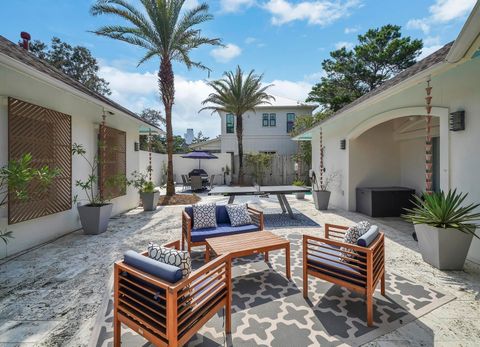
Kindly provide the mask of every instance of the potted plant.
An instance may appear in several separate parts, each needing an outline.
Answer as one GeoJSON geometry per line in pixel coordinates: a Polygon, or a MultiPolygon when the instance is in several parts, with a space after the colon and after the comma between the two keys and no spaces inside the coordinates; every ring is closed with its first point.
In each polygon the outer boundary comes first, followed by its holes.
{"type": "Polygon", "coordinates": [[[412,202],[414,207],[410,209],[406,209],[406,214],[402,216],[414,224],[422,257],[424,261],[441,270],[462,270],[467,256],[470,245],[475,234],[476,229],[479,225],[475,224],[475,221],[480,219],[480,213],[472,212],[479,207],[479,204],[471,204],[462,206],[468,194],[462,194],[455,191],[449,191],[447,195],[443,192],[429,194],[425,194],[421,197],[415,196],[412,202]]]}
{"type": "MultiPolygon", "coordinates": [[[[98,178],[97,174],[99,166],[99,159],[97,154],[91,161],[86,156],[86,151],[81,144],[74,143],[72,146],[72,154],[81,156],[87,162],[90,171],[86,180],[76,180],[75,185],[85,192],[87,204],[77,206],[82,227],[85,233],[89,235],[95,235],[105,232],[107,229],[113,206],[113,204],[108,202],[108,199],[103,196],[97,188],[98,178]]],[[[75,195],[74,202],[78,202],[78,196],[75,195]]]]}
{"type": "MultiPolygon", "coordinates": [[[[300,180],[296,180],[292,182],[293,187],[294,186],[303,187],[305,186],[305,182],[300,180]]],[[[305,197],[305,193],[303,192],[299,192],[295,193],[295,195],[298,200],[303,200],[305,197]]]]}
{"type": "MultiPolygon", "coordinates": [[[[56,168],[53,169],[46,165],[39,168],[34,167],[32,155],[30,153],[26,153],[17,160],[10,160],[7,165],[0,167],[0,208],[6,208],[9,203],[8,198],[18,201],[25,201],[29,199],[29,187],[32,182],[38,182],[37,189],[48,190],[54,178],[60,174],[60,170],[56,168]]],[[[0,238],[6,246],[13,237],[13,231],[4,229],[0,230],[0,238]]],[[[3,217],[3,212],[0,216],[3,217]]]]}
{"type": "Polygon", "coordinates": [[[160,192],[155,190],[155,186],[154,183],[147,179],[147,175],[136,171],[132,173],[132,179],[128,183],[134,186],[139,191],[142,202],[142,204],[144,211],[156,211],[160,195],[160,192]]]}

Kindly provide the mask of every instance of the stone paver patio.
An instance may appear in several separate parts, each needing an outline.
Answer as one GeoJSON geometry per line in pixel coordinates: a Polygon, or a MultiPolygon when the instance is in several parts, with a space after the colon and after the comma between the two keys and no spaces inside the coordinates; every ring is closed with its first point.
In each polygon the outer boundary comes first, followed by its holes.
{"type": "MultiPolygon", "coordinates": [[[[144,250],[149,240],[161,243],[180,238],[180,216],[181,206],[160,207],[156,212],[142,212],[139,208],[112,219],[109,229],[104,235],[86,236],[80,231],[72,233],[53,242],[6,261],[0,262],[0,346],[87,346],[109,280],[113,262],[120,258],[127,249],[144,250]]],[[[386,269],[430,287],[437,288],[454,295],[457,299],[425,315],[419,319],[371,342],[368,346],[427,346],[431,345],[460,346],[480,346],[480,267],[470,262],[465,265],[465,270],[460,272],[442,272],[431,267],[422,261],[416,242],[411,237],[412,227],[399,219],[382,219],[374,221],[386,232],[386,269]]],[[[316,211],[311,200],[297,201],[291,196],[289,200],[293,208],[302,213],[320,225],[325,223],[348,224],[369,218],[358,214],[337,210],[316,211]]],[[[246,201],[261,209],[279,206],[274,199],[244,197],[237,200],[246,201]]],[[[204,197],[204,200],[227,201],[218,197],[204,197]]],[[[309,227],[304,232],[315,233],[316,229],[309,227]]],[[[289,230],[283,228],[281,234],[289,230]]]]}

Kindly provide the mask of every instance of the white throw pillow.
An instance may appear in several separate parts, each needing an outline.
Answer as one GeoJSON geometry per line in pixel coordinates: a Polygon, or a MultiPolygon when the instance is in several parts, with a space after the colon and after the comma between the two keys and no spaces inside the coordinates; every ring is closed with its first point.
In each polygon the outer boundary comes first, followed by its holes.
{"type": "Polygon", "coordinates": [[[167,264],[175,266],[181,269],[182,271],[183,278],[187,277],[190,275],[192,267],[191,262],[191,257],[188,251],[182,251],[172,248],[168,248],[160,246],[152,242],[150,242],[148,246],[148,253],[149,257],[153,259],[161,262],[167,264]]]}
{"type": "Polygon", "coordinates": [[[253,222],[248,212],[247,205],[245,204],[229,204],[227,205],[226,206],[226,210],[230,220],[231,224],[231,226],[240,226],[244,225],[253,224],[253,222]]]}
{"type": "Polygon", "coordinates": [[[205,204],[195,204],[192,206],[193,210],[193,229],[200,229],[209,228],[213,227],[213,228],[217,227],[216,216],[216,203],[207,203],[205,204]]]}
{"type": "MultiPolygon", "coordinates": [[[[344,236],[343,243],[357,244],[358,239],[370,229],[370,223],[366,221],[361,221],[348,229],[344,236]]],[[[341,247],[339,251],[346,251],[356,253],[355,251],[346,247],[341,247]]],[[[351,254],[347,253],[343,253],[343,256],[347,258],[355,258],[355,256],[351,254]]],[[[341,257],[340,260],[347,261],[341,257]]]]}

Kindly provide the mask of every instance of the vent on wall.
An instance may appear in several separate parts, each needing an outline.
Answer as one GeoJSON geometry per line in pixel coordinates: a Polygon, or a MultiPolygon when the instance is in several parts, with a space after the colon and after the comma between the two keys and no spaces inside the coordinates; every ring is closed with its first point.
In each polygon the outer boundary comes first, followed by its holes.
{"type": "Polygon", "coordinates": [[[344,139],[340,140],[340,148],[341,150],[345,150],[346,148],[346,141],[347,140],[344,139]]]}
{"type": "Polygon", "coordinates": [[[465,130],[465,111],[459,111],[451,113],[450,112],[449,121],[449,130],[452,131],[460,131],[465,130]]]}

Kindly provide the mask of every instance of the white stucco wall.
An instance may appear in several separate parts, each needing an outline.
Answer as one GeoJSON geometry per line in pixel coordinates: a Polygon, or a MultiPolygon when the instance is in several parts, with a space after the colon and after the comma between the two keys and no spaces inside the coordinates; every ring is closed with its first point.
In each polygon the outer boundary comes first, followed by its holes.
{"type": "MultiPolygon", "coordinates": [[[[97,135],[103,109],[97,104],[87,101],[64,90],[0,64],[0,165],[6,165],[8,156],[7,145],[8,141],[7,130],[7,97],[10,96],[41,106],[65,113],[72,117],[72,143],[83,143],[89,157],[92,159],[97,149],[97,135]]],[[[1,217],[0,228],[12,230],[14,237],[9,243],[7,250],[1,243],[0,248],[0,258],[5,256],[6,252],[13,254],[50,240],[80,228],[78,213],[74,206],[70,210],[8,226],[4,209],[0,210],[1,217]]],[[[117,113],[107,118],[107,125],[120,130],[127,132],[127,173],[138,169],[138,152],[134,152],[134,142],[138,140],[138,124],[126,116],[117,113]]],[[[72,157],[72,195],[78,194],[80,200],[84,198],[83,192],[76,188],[74,182],[78,179],[84,179],[88,174],[88,167],[81,157],[72,157]]],[[[133,188],[129,188],[126,195],[113,200],[114,206],[113,211],[114,215],[136,206],[139,197],[133,188]]]]}
{"type": "MultiPolygon", "coordinates": [[[[387,132],[371,137],[370,144],[363,143],[360,137],[353,136],[353,140],[347,142],[347,150],[343,151],[339,150],[341,139],[347,139],[365,124],[369,124],[378,115],[398,112],[398,116],[406,116],[402,110],[408,108],[421,110],[410,115],[424,114],[425,81],[416,85],[362,108],[358,108],[344,113],[334,121],[326,123],[323,127],[325,150],[325,166],[328,172],[330,167],[340,169],[343,177],[342,188],[332,194],[332,204],[337,207],[355,210],[353,191],[357,184],[372,182],[378,185],[397,182],[401,185],[410,186],[418,191],[424,190],[424,138],[417,138],[399,140],[396,148],[388,138],[387,132]],[[382,174],[365,172],[365,168],[370,164],[376,168],[384,160],[384,168],[382,174]],[[362,150],[372,154],[368,156],[361,156],[362,150]],[[358,177],[359,172],[366,177],[358,177]],[[345,176],[351,181],[346,182],[345,176]],[[353,167],[358,170],[355,174],[353,167]]],[[[468,193],[468,202],[480,203],[480,184],[478,184],[478,174],[480,170],[480,92],[480,59],[476,58],[453,67],[449,70],[433,77],[431,81],[434,111],[440,116],[440,127],[435,130],[440,137],[441,147],[440,174],[442,178],[441,189],[457,188],[458,191],[468,193]],[[447,127],[447,113],[464,109],[466,116],[466,131],[450,132],[447,127]]],[[[319,132],[317,127],[312,136],[312,167],[318,171],[319,165],[318,150],[319,132]]],[[[468,258],[480,264],[480,241],[475,237],[468,258]]]]}
{"type": "MultiPolygon", "coordinates": [[[[281,155],[291,155],[297,153],[297,144],[291,140],[291,136],[287,131],[287,113],[293,113],[297,116],[304,115],[312,115],[311,109],[299,107],[284,108],[272,107],[263,107],[253,112],[248,112],[243,117],[243,144],[245,153],[254,152],[275,152],[281,155]],[[262,127],[262,113],[276,113],[276,126],[272,127],[262,127]]],[[[226,114],[222,112],[220,116],[221,120],[221,153],[230,152],[238,153],[238,149],[236,133],[236,123],[235,126],[235,133],[231,134],[226,134],[226,114]]]]}

